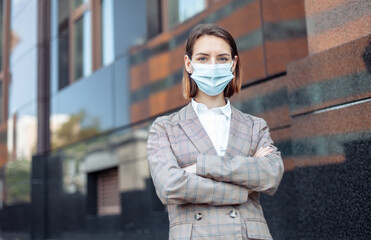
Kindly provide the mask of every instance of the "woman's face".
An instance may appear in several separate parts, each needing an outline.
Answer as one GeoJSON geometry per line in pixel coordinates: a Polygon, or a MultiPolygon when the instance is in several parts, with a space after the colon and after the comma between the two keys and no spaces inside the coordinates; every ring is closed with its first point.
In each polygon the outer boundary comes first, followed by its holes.
{"type": "MultiPolygon", "coordinates": [[[[212,35],[205,35],[197,39],[193,47],[193,54],[191,59],[193,63],[202,64],[217,64],[230,63],[235,60],[232,68],[233,72],[237,61],[237,56],[234,58],[232,58],[231,53],[231,48],[227,42],[223,39],[212,35]]],[[[185,56],[185,63],[187,71],[191,73],[194,72],[188,56],[185,56]]]]}

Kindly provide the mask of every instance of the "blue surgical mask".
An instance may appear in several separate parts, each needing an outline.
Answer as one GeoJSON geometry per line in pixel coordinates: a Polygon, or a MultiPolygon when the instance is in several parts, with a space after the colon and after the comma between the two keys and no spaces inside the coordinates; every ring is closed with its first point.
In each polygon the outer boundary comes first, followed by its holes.
{"type": "Polygon", "coordinates": [[[231,70],[233,64],[233,60],[232,63],[220,64],[194,64],[191,62],[194,70],[191,77],[196,83],[199,89],[206,94],[210,96],[215,96],[221,93],[232,79],[235,78],[231,70]]]}

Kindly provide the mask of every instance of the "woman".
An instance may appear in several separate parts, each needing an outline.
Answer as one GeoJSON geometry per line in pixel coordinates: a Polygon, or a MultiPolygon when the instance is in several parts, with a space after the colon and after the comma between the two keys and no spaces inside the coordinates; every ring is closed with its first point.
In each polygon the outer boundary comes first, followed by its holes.
{"type": "Polygon", "coordinates": [[[261,192],[273,195],[281,180],[283,173],[283,163],[279,152],[271,140],[268,127],[264,120],[241,112],[229,104],[229,98],[240,90],[241,85],[240,74],[240,62],[235,41],[227,31],[215,25],[203,24],[195,27],[191,32],[186,42],[185,67],[183,77],[183,95],[192,102],[174,114],[157,118],[151,128],[147,148],[151,174],[159,199],[167,206],[170,224],[169,239],[272,239],[264,217],[259,198],[261,192]]]}

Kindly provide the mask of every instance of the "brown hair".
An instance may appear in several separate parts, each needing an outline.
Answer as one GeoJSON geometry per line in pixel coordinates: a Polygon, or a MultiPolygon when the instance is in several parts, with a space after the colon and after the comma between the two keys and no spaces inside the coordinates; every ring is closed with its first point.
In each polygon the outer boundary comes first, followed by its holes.
{"type": "MultiPolygon", "coordinates": [[[[210,35],[218,37],[223,39],[230,45],[231,49],[231,54],[232,58],[238,56],[233,79],[227,86],[224,90],[224,96],[228,98],[234,94],[239,92],[241,87],[240,70],[240,59],[238,54],[237,47],[235,41],[229,32],[222,28],[216,25],[212,24],[199,24],[194,27],[191,31],[186,41],[185,53],[191,60],[193,53],[193,48],[196,41],[202,36],[206,35],[210,35]]],[[[190,78],[191,74],[184,68],[183,73],[182,85],[183,89],[183,95],[186,99],[195,97],[198,90],[198,88],[194,80],[190,78]]]]}

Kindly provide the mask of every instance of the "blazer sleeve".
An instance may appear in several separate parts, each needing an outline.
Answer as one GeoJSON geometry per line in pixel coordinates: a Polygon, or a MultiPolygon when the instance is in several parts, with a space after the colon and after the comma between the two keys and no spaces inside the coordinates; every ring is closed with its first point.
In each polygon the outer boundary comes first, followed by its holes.
{"type": "Polygon", "coordinates": [[[157,194],[163,204],[184,204],[188,203],[203,204],[214,205],[212,206],[239,204],[246,202],[248,198],[248,190],[244,187],[228,183],[221,182],[211,179],[202,177],[192,173],[188,173],[179,167],[176,157],[173,153],[171,147],[167,133],[161,118],[158,118],[151,127],[147,144],[147,152],[150,170],[151,174],[157,194]]]}
{"type": "Polygon", "coordinates": [[[265,121],[262,119],[260,126],[259,135],[259,139],[257,148],[269,146],[273,149],[273,152],[263,157],[236,156],[232,158],[200,154],[197,159],[196,172],[197,175],[224,182],[228,182],[242,186],[257,192],[263,192],[272,195],[275,193],[282,178],[284,170],[283,162],[279,151],[273,144],[273,142],[270,136],[269,129],[265,121]]]}

